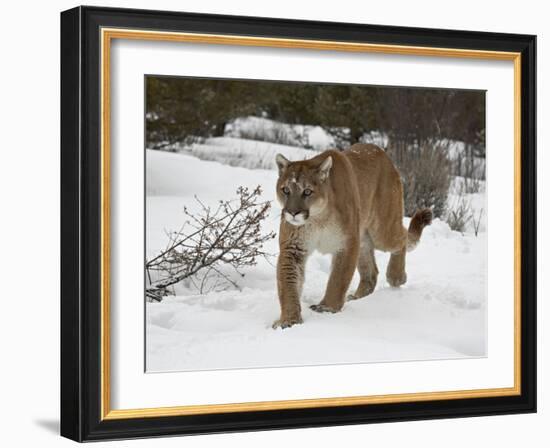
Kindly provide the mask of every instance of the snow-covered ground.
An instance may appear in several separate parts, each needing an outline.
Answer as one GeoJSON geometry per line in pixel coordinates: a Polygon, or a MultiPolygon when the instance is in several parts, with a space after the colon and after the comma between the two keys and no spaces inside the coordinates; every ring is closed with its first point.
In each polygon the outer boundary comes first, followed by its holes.
{"type": "Polygon", "coordinates": [[[451,183],[447,200],[448,210],[454,210],[462,206],[466,206],[469,210],[470,217],[465,226],[465,231],[473,234],[477,226],[479,232],[486,232],[487,226],[487,214],[485,181],[478,180],[479,185],[478,187],[479,191],[475,193],[465,193],[468,189],[466,185],[473,180],[456,176],[451,183]]]}
{"type": "MultiPolygon", "coordinates": [[[[309,305],[318,302],[322,297],[330,269],[330,257],[315,253],[308,261],[302,304],[304,323],[285,330],[273,330],[270,325],[279,316],[274,257],[270,260],[261,259],[256,266],[248,268],[239,282],[241,288],[200,295],[190,284],[179,284],[174,288],[175,296],[168,296],[160,303],[146,303],[146,371],[195,370],[418,360],[481,357],[486,355],[486,235],[483,230],[476,238],[469,230],[464,235],[451,231],[446,223],[436,219],[425,231],[419,247],[407,256],[408,283],[399,289],[391,288],[386,282],[384,272],[389,258],[387,254],[376,253],[380,273],[376,291],[366,298],[346,304],[342,312],[337,314],[319,314],[309,310],[309,305]]],[[[221,157],[227,164],[195,157],[189,153],[172,153],[148,150],[147,155],[147,218],[146,241],[148,259],[157,254],[167,243],[166,231],[179,230],[185,220],[183,207],[195,208],[194,194],[204,203],[214,205],[221,199],[232,199],[239,185],[252,187],[262,185],[265,199],[274,200],[277,172],[273,169],[251,169],[235,166],[221,157]]],[[[251,143],[240,140],[242,158],[253,157],[267,161],[279,150],[295,160],[310,156],[304,150],[265,143],[249,151],[251,143]]],[[[225,154],[235,152],[236,137],[210,144],[211,153],[225,154]]],[[[278,204],[274,201],[272,209],[262,228],[264,232],[277,231],[280,213],[278,204]]],[[[277,240],[271,240],[265,248],[268,253],[277,254],[277,240]]],[[[471,204],[484,205],[484,193],[477,193],[471,204]]],[[[350,288],[356,287],[357,275],[350,288]]]]}

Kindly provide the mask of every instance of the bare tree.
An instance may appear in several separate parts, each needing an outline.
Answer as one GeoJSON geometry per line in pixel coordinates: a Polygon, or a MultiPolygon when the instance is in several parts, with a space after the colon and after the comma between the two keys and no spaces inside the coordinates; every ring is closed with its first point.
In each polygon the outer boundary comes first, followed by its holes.
{"type": "Polygon", "coordinates": [[[261,189],[260,185],[251,191],[245,187],[238,187],[237,192],[238,198],[230,201],[220,201],[214,210],[195,197],[201,210],[195,214],[184,208],[188,220],[180,231],[170,233],[168,246],[159,254],[146,262],[148,281],[146,296],[149,301],[160,301],[168,292],[167,288],[185,279],[190,279],[201,293],[206,289],[216,288],[223,284],[237,286],[236,282],[222,269],[223,264],[229,266],[239,276],[244,276],[242,268],[255,265],[258,257],[269,255],[262,250],[265,242],[275,237],[275,233],[261,234],[261,223],[266,217],[270,209],[270,201],[260,201],[261,189]]]}

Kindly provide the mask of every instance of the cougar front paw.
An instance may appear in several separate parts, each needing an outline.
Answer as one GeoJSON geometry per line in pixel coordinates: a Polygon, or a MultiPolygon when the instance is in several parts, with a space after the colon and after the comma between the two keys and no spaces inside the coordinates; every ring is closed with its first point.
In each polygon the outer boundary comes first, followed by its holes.
{"type": "Polygon", "coordinates": [[[281,318],[277,320],[272,324],[272,328],[275,329],[281,328],[282,329],[288,328],[294,325],[303,323],[303,321],[301,317],[296,317],[294,318],[281,318]]]}

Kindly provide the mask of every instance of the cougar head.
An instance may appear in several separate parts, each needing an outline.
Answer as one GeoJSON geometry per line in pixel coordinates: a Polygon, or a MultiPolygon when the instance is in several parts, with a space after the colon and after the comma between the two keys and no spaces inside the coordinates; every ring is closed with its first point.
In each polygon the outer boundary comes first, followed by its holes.
{"type": "Polygon", "coordinates": [[[332,159],[330,155],[323,158],[318,156],[312,159],[304,161],[291,162],[279,153],[275,158],[279,171],[279,177],[277,183],[277,198],[281,205],[284,219],[289,223],[295,226],[300,226],[306,223],[309,218],[321,214],[327,205],[329,188],[327,180],[332,166],[332,159]]]}

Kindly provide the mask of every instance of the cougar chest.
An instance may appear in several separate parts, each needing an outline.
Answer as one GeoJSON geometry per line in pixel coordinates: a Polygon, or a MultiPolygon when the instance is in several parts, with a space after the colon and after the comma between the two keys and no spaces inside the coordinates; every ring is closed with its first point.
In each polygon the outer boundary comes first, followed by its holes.
{"type": "Polygon", "coordinates": [[[315,222],[309,223],[310,227],[306,233],[306,246],[309,253],[310,253],[316,250],[323,254],[333,254],[338,252],[344,248],[345,240],[343,230],[339,224],[333,220],[329,220],[324,222],[315,222]]]}

